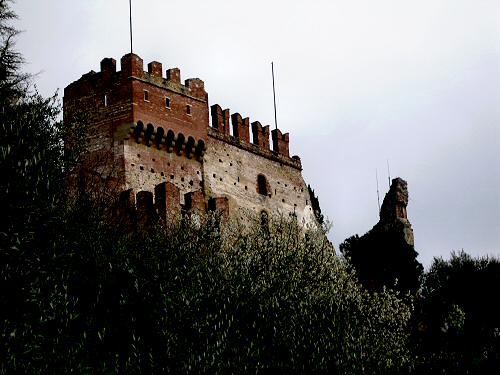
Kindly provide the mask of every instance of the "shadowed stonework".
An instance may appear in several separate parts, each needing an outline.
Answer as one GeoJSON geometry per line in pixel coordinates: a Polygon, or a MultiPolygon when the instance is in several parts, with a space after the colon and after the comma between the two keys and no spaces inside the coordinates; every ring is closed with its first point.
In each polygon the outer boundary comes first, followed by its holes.
{"type": "Polygon", "coordinates": [[[422,265],[417,260],[417,253],[414,247],[414,234],[407,215],[407,208],[409,195],[406,181],[400,178],[394,178],[389,190],[384,199],[381,209],[379,222],[368,232],[362,236],[355,235],[345,240],[340,246],[340,250],[351,262],[364,286],[373,290],[380,290],[384,287],[395,288],[405,292],[418,290],[423,269],[422,265]]]}

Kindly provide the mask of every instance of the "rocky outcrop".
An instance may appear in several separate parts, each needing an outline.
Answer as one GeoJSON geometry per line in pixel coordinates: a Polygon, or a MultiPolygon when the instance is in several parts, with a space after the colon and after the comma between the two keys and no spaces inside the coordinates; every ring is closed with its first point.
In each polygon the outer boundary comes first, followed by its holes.
{"type": "Polygon", "coordinates": [[[371,231],[382,232],[387,232],[400,233],[404,240],[409,245],[414,246],[414,236],[412,228],[407,216],[407,208],[409,196],[407,186],[407,182],[398,177],[392,180],[392,183],[390,188],[384,199],[380,212],[380,220],[371,231]]]}
{"type": "Polygon", "coordinates": [[[414,248],[414,237],[412,228],[407,216],[408,194],[407,182],[399,178],[394,178],[389,190],[384,199],[380,212],[380,220],[369,232],[360,237],[356,235],[345,240],[340,246],[341,253],[349,259],[356,272],[361,283],[370,290],[380,290],[384,287],[394,288],[404,292],[416,292],[420,285],[419,281],[423,271],[423,267],[417,260],[417,253],[414,248]]]}

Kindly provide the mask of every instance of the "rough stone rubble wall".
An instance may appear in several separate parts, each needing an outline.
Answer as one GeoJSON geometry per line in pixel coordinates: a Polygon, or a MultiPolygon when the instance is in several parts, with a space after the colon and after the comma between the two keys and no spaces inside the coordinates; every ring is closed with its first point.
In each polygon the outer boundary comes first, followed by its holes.
{"type": "Polygon", "coordinates": [[[195,159],[189,159],[183,155],[179,156],[174,152],[168,152],[132,142],[126,142],[124,146],[125,160],[125,175],[126,189],[132,189],[135,191],[149,191],[154,192],[154,188],[159,184],[165,182],[170,182],[179,188],[181,194],[181,198],[180,204],[184,204],[184,194],[198,190],[203,189],[203,182],[202,163],[195,159]]]}
{"type": "Polygon", "coordinates": [[[237,215],[241,217],[245,209],[258,213],[263,210],[288,216],[295,214],[299,222],[306,226],[314,225],[315,221],[307,187],[301,175],[300,170],[239,148],[231,144],[215,139],[210,139],[204,159],[204,177],[207,193],[213,196],[225,196],[229,198],[230,216],[237,215]],[[257,177],[260,173],[265,176],[269,187],[269,193],[266,197],[258,192],[257,177]]]}

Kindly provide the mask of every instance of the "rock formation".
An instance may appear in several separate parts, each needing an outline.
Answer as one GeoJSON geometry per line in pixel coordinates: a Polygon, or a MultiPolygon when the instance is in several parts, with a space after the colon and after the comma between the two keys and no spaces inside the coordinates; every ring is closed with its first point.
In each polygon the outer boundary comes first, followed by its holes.
{"type": "Polygon", "coordinates": [[[392,180],[392,183],[390,189],[384,199],[380,212],[380,220],[371,231],[383,232],[392,231],[401,235],[406,243],[411,246],[414,246],[414,237],[412,228],[407,216],[407,208],[409,196],[407,186],[407,182],[398,177],[392,180]]]}
{"type": "Polygon", "coordinates": [[[418,290],[423,267],[417,260],[417,253],[414,248],[414,237],[412,228],[407,216],[408,193],[407,182],[399,178],[394,178],[390,188],[384,199],[380,212],[380,220],[369,232],[360,237],[356,235],[345,240],[340,246],[340,252],[350,260],[351,265],[355,269],[361,283],[370,290],[379,290],[385,287],[394,288],[404,292],[418,290]]]}

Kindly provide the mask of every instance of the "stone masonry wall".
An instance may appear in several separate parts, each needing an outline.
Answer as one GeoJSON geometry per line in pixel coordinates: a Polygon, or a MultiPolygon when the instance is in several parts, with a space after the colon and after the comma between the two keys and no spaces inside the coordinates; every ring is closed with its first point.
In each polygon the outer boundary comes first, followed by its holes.
{"type": "Polygon", "coordinates": [[[204,177],[207,194],[214,196],[227,196],[229,200],[230,216],[243,215],[241,208],[258,213],[264,210],[270,213],[286,215],[286,216],[296,214],[298,222],[306,226],[312,225],[315,221],[308,190],[299,170],[290,166],[261,156],[211,137],[204,159],[204,177]],[[259,175],[265,176],[268,187],[268,195],[259,194],[257,180],[259,175]]]}
{"type": "Polygon", "coordinates": [[[131,142],[127,142],[124,146],[125,162],[125,173],[126,189],[132,189],[135,191],[149,191],[154,192],[154,187],[163,182],[171,182],[180,189],[180,204],[184,204],[184,194],[198,190],[203,189],[202,174],[202,166],[201,162],[195,159],[189,159],[184,156],[179,156],[174,152],[170,153],[140,144],[135,144],[131,142]]]}
{"type": "MultiPolygon", "coordinates": [[[[242,216],[245,209],[257,213],[266,211],[270,214],[295,215],[300,223],[306,226],[316,223],[308,189],[302,177],[300,157],[289,155],[289,135],[262,125],[215,105],[209,109],[208,98],[203,81],[197,78],[187,79],[182,83],[178,68],[167,69],[164,75],[162,64],[155,61],[148,64],[145,72],[142,58],[134,54],[126,54],[121,59],[121,70],[117,71],[115,59],[107,58],[101,60],[101,72],[91,71],[66,87],[64,94],[64,121],[71,121],[81,114],[85,115],[81,122],[89,142],[84,166],[95,176],[108,179],[111,172],[125,194],[120,199],[142,212],[144,207],[165,207],[165,191],[169,192],[168,207],[194,211],[223,208],[233,216],[242,216]],[[209,112],[213,116],[210,123],[209,112]],[[107,159],[100,164],[100,159],[107,159]]],[[[71,148],[71,139],[66,145],[71,148]]]]}

